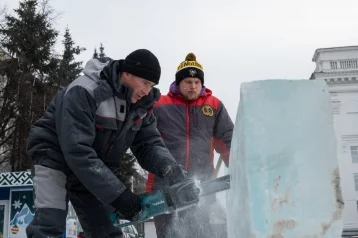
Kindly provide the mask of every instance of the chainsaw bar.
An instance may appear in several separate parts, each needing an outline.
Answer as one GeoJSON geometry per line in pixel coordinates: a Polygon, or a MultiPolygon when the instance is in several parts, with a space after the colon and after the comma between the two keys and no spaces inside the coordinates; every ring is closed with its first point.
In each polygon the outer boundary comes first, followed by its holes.
{"type": "Polygon", "coordinates": [[[204,196],[226,190],[230,188],[230,175],[226,175],[218,178],[206,181],[203,182],[198,185],[201,191],[199,196],[201,197],[204,196]]]}
{"type": "Polygon", "coordinates": [[[169,211],[175,210],[180,211],[188,208],[188,207],[196,205],[199,201],[199,198],[225,190],[230,188],[230,174],[219,178],[213,179],[199,183],[193,179],[189,179],[180,183],[174,185],[169,188],[166,192],[166,198],[167,204],[169,208],[169,211]]]}

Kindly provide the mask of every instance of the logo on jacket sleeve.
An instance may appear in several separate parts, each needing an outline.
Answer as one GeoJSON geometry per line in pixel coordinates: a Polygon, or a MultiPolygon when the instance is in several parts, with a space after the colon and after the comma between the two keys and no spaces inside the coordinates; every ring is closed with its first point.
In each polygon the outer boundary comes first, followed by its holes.
{"type": "Polygon", "coordinates": [[[208,105],[203,105],[205,106],[202,106],[201,110],[204,115],[207,116],[212,117],[214,115],[214,111],[212,107],[208,105]]]}

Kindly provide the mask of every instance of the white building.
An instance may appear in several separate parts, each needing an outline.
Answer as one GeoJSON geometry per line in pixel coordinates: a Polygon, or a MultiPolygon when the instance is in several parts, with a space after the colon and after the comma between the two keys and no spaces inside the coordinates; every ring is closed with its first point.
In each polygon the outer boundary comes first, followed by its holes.
{"type": "Polygon", "coordinates": [[[315,51],[312,61],[316,63],[316,68],[310,79],[313,80],[324,80],[327,82],[331,96],[337,141],[338,160],[340,166],[342,190],[345,204],[344,215],[344,231],[354,231],[358,232],[358,46],[348,46],[346,47],[322,48],[315,51]]]}

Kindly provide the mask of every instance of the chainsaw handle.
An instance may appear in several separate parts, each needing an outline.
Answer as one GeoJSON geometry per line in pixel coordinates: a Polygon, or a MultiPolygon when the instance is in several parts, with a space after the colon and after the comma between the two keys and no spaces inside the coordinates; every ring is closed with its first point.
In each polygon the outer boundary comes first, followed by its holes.
{"type": "MultiPolygon", "coordinates": [[[[168,212],[170,209],[168,206],[166,199],[165,193],[164,191],[160,189],[149,193],[145,193],[141,194],[138,195],[140,199],[141,207],[141,211],[129,222],[117,225],[118,224],[114,225],[120,228],[123,227],[130,225],[132,225],[149,220],[152,217],[168,212]]],[[[110,214],[110,219],[113,225],[115,222],[119,217],[119,214],[120,213],[117,212],[110,214]]]]}

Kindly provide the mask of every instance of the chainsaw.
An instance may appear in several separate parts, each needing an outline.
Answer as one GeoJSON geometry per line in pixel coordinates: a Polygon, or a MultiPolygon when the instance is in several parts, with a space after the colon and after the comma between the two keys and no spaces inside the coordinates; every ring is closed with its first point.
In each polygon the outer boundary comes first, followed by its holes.
{"type": "Polygon", "coordinates": [[[123,227],[147,221],[151,218],[159,215],[171,213],[174,211],[180,211],[196,205],[199,201],[199,198],[208,195],[222,191],[230,188],[230,175],[224,176],[199,183],[195,180],[190,178],[181,182],[165,188],[150,192],[141,194],[138,195],[140,199],[142,209],[131,221],[120,224],[116,224],[116,220],[122,216],[117,212],[110,214],[110,221],[118,227],[123,227]],[[193,192],[193,187],[198,189],[198,196],[188,196],[188,191],[193,192]]]}

